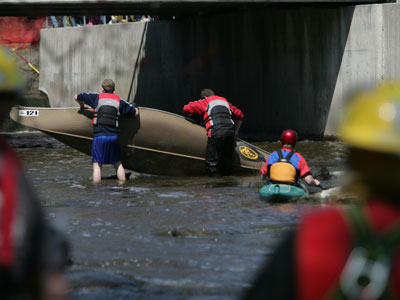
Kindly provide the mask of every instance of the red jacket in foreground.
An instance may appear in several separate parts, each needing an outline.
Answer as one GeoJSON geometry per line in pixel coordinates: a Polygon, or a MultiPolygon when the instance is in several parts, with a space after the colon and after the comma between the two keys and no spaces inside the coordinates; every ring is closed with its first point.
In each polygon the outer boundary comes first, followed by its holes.
{"type": "MultiPolygon", "coordinates": [[[[339,280],[348,258],[354,246],[353,230],[348,215],[340,208],[328,208],[312,212],[303,218],[300,224],[295,230],[287,232],[287,236],[276,250],[274,255],[270,257],[262,270],[257,276],[251,287],[243,296],[242,300],[263,300],[267,299],[304,300],[326,299],[338,292],[339,280]]],[[[374,230],[379,233],[385,232],[394,226],[398,226],[400,219],[400,204],[392,203],[380,198],[376,197],[368,199],[366,205],[362,206],[362,211],[370,222],[374,230]]],[[[392,262],[392,267],[388,283],[391,299],[400,299],[400,249],[397,249],[392,262]]]]}

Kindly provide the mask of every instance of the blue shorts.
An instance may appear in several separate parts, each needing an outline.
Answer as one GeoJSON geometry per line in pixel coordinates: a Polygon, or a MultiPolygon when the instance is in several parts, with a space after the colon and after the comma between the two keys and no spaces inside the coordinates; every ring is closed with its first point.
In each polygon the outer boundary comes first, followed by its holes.
{"type": "Polygon", "coordinates": [[[106,164],[115,164],[121,160],[120,150],[120,146],[118,136],[96,136],[93,140],[91,152],[92,158],[92,162],[97,162],[101,165],[106,164]]]}

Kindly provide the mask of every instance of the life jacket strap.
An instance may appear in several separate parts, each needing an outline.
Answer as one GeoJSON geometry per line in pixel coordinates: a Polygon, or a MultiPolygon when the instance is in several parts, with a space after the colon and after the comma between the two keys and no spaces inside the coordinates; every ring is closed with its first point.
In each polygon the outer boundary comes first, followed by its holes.
{"type": "Polygon", "coordinates": [[[295,153],[295,151],[293,150],[285,157],[284,157],[282,152],[281,149],[278,149],[277,152],[279,157],[279,161],[282,162],[287,162],[289,163],[291,158],[295,153]]]}
{"type": "Polygon", "coordinates": [[[383,233],[379,234],[374,231],[371,225],[362,213],[360,207],[352,206],[347,213],[354,232],[354,248],[348,258],[345,266],[342,272],[339,285],[340,289],[339,294],[348,299],[378,299],[388,295],[388,284],[391,271],[391,264],[400,244],[400,224],[396,224],[383,233]]]}

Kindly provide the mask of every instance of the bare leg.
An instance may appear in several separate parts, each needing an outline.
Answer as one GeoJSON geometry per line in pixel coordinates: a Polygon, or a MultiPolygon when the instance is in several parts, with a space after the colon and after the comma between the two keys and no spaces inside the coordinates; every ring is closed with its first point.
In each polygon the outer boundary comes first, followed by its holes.
{"type": "Polygon", "coordinates": [[[101,166],[98,162],[94,162],[93,165],[93,175],[92,177],[93,183],[97,183],[101,182],[101,179],[102,165],[101,166]]]}
{"type": "Polygon", "coordinates": [[[68,300],[68,288],[69,288],[67,280],[61,272],[53,271],[47,271],[44,275],[44,283],[42,299],[47,300],[68,300]]]}
{"type": "Polygon", "coordinates": [[[118,180],[122,183],[126,181],[125,169],[124,168],[121,162],[120,161],[116,163],[115,162],[114,167],[116,171],[118,180]]]}

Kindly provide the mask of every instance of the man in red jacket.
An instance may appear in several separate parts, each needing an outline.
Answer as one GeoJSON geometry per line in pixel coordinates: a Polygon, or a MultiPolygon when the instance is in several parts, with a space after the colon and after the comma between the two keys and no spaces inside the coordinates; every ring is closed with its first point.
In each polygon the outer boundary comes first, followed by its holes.
{"type": "Polygon", "coordinates": [[[359,96],[349,106],[339,129],[339,135],[349,147],[349,164],[355,174],[354,180],[349,187],[355,187],[354,192],[360,201],[350,209],[335,207],[317,210],[306,215],[295,230],[290,232],[258,275],[253,285],[244,296],[245,300],[265,299],[400,299],[400,139],[400,84],[387,84],[359,96]]]}
{"type": "Polygon", "coordinates": [[[195,114],[203,116],[207,132],[208,138],[206,153],[206,169],[210,176],[218,176],[229,175],[232,170],[233,153],[235,145],[236,138],[242,122],[243,116],[242,111],[229,103],[225,98],[215,95],[213,91],[209,88],[201,90],[201,99],[197,101],[191,102],[183,107],[183,111],[190,115],[195,114]]]}

